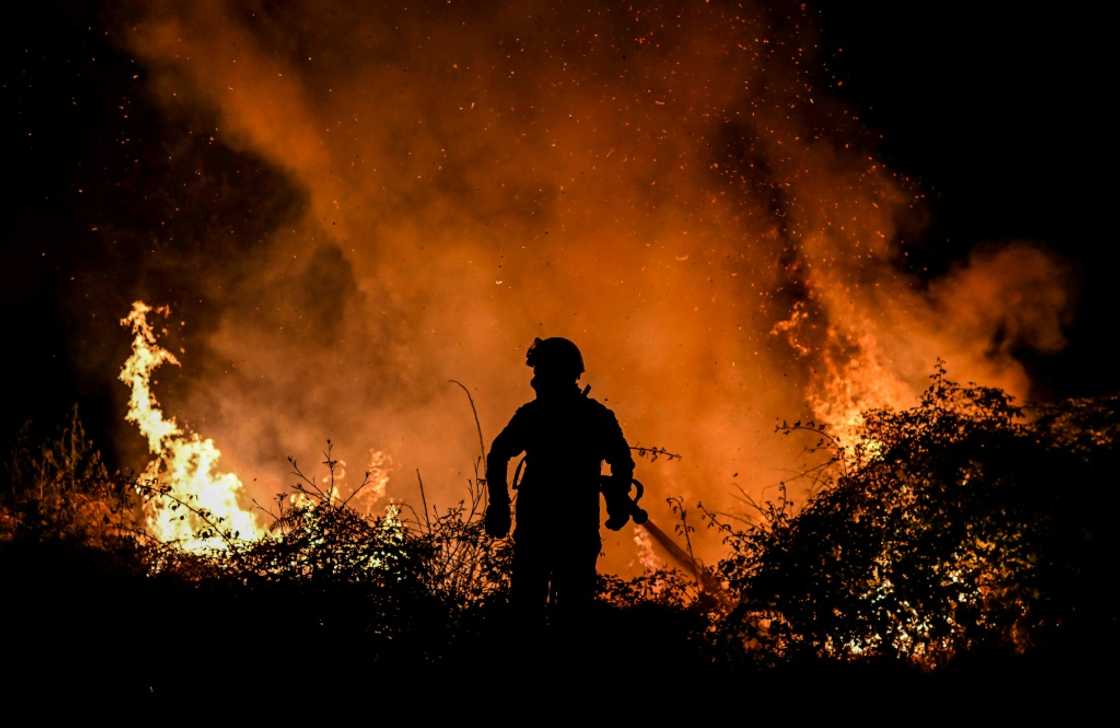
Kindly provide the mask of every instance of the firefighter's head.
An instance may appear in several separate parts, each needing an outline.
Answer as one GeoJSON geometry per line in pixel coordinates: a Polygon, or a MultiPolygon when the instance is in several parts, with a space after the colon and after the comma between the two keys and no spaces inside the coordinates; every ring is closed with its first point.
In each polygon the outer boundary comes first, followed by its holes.
{"type": "Polygon", "coordinates": [[[581,353],[576,345],[568,339],[559,337],[551,337],[545,339],[535,338],[527,353],[526,364],[534,369],[533,386],[540,393],[542,386],[549,388],[564,386],[570,386],[576,382],[584,371],[584,365],[581,353]]]}

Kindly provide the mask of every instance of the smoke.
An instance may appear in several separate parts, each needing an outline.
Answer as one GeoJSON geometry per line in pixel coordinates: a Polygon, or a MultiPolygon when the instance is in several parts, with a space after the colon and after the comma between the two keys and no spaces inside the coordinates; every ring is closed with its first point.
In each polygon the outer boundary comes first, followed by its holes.
{"type": "MultiPolygon", "coordinates": [[[[232,149],[262,157],[305,197],[244,264],[232,289],[190,282],[217,301],[222,315],[206,338],[205,371],[179,403],[184,414],[212,437],[249,485],[267,495],[283,481],[285,455],[315,455],[329,436],[343,457],[381,450],[394,460],[388,495],[415,501],[415,467],[442,505],[459,499],[478,453],[469,407],[450,379],[467,381],[476,395],[487,440],[531,394],[523,353],[534,336],[567,335],[583,348],[593,393],[616,411],[632,444],[658,444],[685,454],[683,461],[639,465],[654,518],[669,519],[661,500],[671,494],[729,509],[733,481],[760,495],[798,467],[798,444],[772,436],[775,420],[807,414],[844,429],[863,406],[908,405],[922,388],[937,356],[947,360],[951,374],[1027,393],[1029,382],[1013,355],[1018,348],[1058,349],[1069,295],[1064,271],[1051,257],[1027,244],[984,252],[940,279],[926,282],[899,272],[898,224],[921,213],[912,193],[875,159],[854,116],[811,82],[815,41],[805,8],[777,12],[727,3],[651,5],[434,3],[348,8],[311,2],[277,4],[200,2],[149,6],[123,32],[167,114],[216,121],[215,138],[232,149]]],[[[617,568],[633,557],[633,542],[613,534],[605,546],[617,568]]],[[[700,555],[714,553],[701,534],[700,555]]]]}

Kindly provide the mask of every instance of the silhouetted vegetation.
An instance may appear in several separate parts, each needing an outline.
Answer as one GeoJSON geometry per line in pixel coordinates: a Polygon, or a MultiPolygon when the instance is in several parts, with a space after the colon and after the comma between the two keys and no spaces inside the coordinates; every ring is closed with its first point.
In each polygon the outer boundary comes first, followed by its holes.
{"type": "Polygon", "coordinates": [[[738,631],[747,643],[775,659],[812,657],[848,660],[871,657],[915,661],[931,667],[973,653],[1014,653],[1071,648],[1083,642],[1115,639],[1118,613],[1108,594],[1118,543],[1110,524],[1117,504],[1115,481],[1120,399],[1078,400],[1023,410],[998,389],[957,385],[939,368],[917,408],[866,413],[862,440],[848,447],[812,423],[781,426],[784,434],[808,433],[816,439],[814,447],[831,454],[815,495],[799,510],[785,497],[759,506],[760,523],[741,531],[713,516],[712,524],[724,531],[731,552],[719,568],[738,604],[724,619],[720,629],[738,631]]]}
{"type": "MultiPolygon", "coordinates": [[[[733,518],[699,509],[726,540],[726,556],[711,568],[702,585],[678,571],[661,571],[631,580],[602,576],[594,642],[604,647],[599,664],[636,662],[674,672],[743,670],[776,674],[873,669],[895,675],[932,675],[1010,665],[1042,667],[1115,647],[1118,611],[1109,590],[1118,548],[1111,520],[1115,511],[1120,397],[1020,408],[998,389],[955,384],[939,369],[918,406],[904,411],[867,411],[861,441],[843,444],[822,426],[799,422],[778,427],[785,436],[806,438],[819,459],[810,496],[797,508],[783,487],[777,501],[751,503],[751,517],[733,518]]],[[[0,526],[6,616],[23,676],[139,694],[187,694],[221,675],[219,690],[236,690],[238,685],[339,684],[445,666],[508,666],[510,650],[526,644],[509,626],[509,543],[486,538],[481,520],[483,487],[473,480],[462,502],[444,510],[395,504],[373,517],[356,512],[353,499],[293,468],[296,483],[273,502],[271,537],[243,543],[193,503],[181,503],[229,543],[224,551],[196,555],[149,538],[142,527],[145,501],[169,496],[158,487],[108,472],[75,413],[53,442],[16,442],[5,464],[0,526]]]]}

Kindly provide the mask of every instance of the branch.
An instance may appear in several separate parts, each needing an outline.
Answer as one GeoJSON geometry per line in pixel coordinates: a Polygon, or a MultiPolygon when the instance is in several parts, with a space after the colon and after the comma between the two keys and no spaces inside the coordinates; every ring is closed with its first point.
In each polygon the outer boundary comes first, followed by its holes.
{"type": "Polygon", "coordinates": [[[416,472],[422,504],[424,512],[425,522],[428,532],[431,533],[431,525],[428,513],[428,508],[423,480],[422,479],[420,469],[417,467],[416,472]]]}
{"type": "Polygon", "coordinates": [[[448,383],[453,383],[461,388],[467,396],[472,412],[476,426],[480,449],[480,462],[484,462],[486,458],[484,441],[479,418],[476,406],[472,396],[468,388],[461,381],[454,379],[450,379],[448,383]]]}
{"type": "Polygon", "coordinates": [[[677,453],[672,452],[662,447],[654,446],[650,447],[638,446],[631,446],[630,450],[638,453],[639,457],[648,457],[652,462],[663,456],[669,461],[682,459],[682,455],[677,453]]]}
{"type": "Polygon", "coordinates": [[[235,544],[222,529],[222,528],[211,519],[207,510],[198,508],[172,494],[169,488],[159,488],[137,482],[135,486],[138,490],[144,490],[170,499],[174,502],[182,506],[202,520],[204,524],[219,535],[232,552],[235,548],[235,544]]]}

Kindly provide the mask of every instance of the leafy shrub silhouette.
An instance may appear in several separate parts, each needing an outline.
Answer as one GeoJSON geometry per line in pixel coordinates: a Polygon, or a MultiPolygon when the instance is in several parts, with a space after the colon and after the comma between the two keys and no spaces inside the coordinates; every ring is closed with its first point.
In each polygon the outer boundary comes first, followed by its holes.
{"type": "Polygon", "coordinates": [[[7,566],[11,618],[26,625],[13,651],[32,660],[48,660],[55,679],[81,681],[117,675],[128,691],[174,694],[197,689],[201,675],[229,673],[231,651],[244,659],[258,649],[280,650],[285,659],[236,673],[240,684],[257,685],[289,679],[277,671],[329,664],[335,679],[442,663],[477,639],[491,612],[507,600],[509,543],[492,541],[482,530],[478,485],[473,483],[467,501],[422,515],[391,504],[382,515],[367,517],[352,509],[351,494],[338,495],[329,441],[327,455],[330,482],[323,489],[293,466],[297,486],[279,496],[270,536],[255,542],[242,540],[211,512],[157,484],[138,482],[121,473],[108,473],[75,414],[56,440],[35,448],[22,441],[5,462],[0,561],[7,566]],[[226,548],[197,554],[149,537],[142,528],[145,500],[166,502],[195,516],[198,538],[217,536],[226,548]],[[55,665],[51,656],[66,655],[64,665],[55,665]]]}
{"type": "Polygon", "coordinates": [[[724,617],[722,629],[737,632],[745,643],[773,659],[824,658],[834,659],[883,658],[937,666],[963,653],[1026,651],[1091,635],[1115,637],[1115,608],[1106,594],[1111,566],[1117,557],[1117,541],[1107,522],[1116,506],[1118,398],[1072,401],[1024,410],[999,389],[954,383],[939,362],[918,407],[900,411],[867,411],[860,440],[846,445],[812,422],[779,426],[783,434],[808,433],[816,438],[814,448],[829,453],[817,493],[797,512],[785,495],[759,507],[761,520],[744,530],[709,512],[710,525],[721,530],[731,551],[719,569],[739,604],[724,617]]]}
{"type": "MultiPolygon", "coordinates": [[[[747,525],[701,508],[729,548],[712,571],[698,567],[700,585],[680,571],[652,572],[634,580],[602,575],[596,644],[605,646],[599,664],[647,664],[681,673],[709,668],[777,671],[886,665],[892,670],[967,665],[969,659],[1017,660],[1016,655],[1087,655],[1116,643],[1118,611],[1109,589],[1119,549],[1110,522],[1116,509],[1120,398],[1079,399],[1022,408],[997,389],[954,383],[939,364],[919,405],[907,410],[866,412],[861,439],[844,443],[815,423],[782,424],[779,433],[809,437],[823,461],[813,472],[816,488],[799,509],[787,496],[756,505],[759,515],[747,525]]],[[[5,565],[9,621],[17,625],[12,650],[64,683],[107,682],[112,692],[189,695],[215,674],[266,690],[318,669],[314,679],[334,684],[435,666],[501,665],[511,643],[509,601],[510,542],[489,540],[480,522],[485,490],[475,474],[462,501],[444,509],[393,504],[379,516],[365,516],[350,506],[366,481],[350,493],[338,494],[328,440],[326,486],[293,467],[296,484],[276,499],[270,538],[245,543],[205,510],[183,501],[228,548],[197,555],[149,538],[142,530],[143,500],[169,497],[160,488],[108,472],[75,413],[52,442],[20,441],[5,462],[0,507],[0,562],[5,565]]],[[[690,532],[682,499],[670,501],[682,521],[676,532],[687,544],[690,532]]]]}

